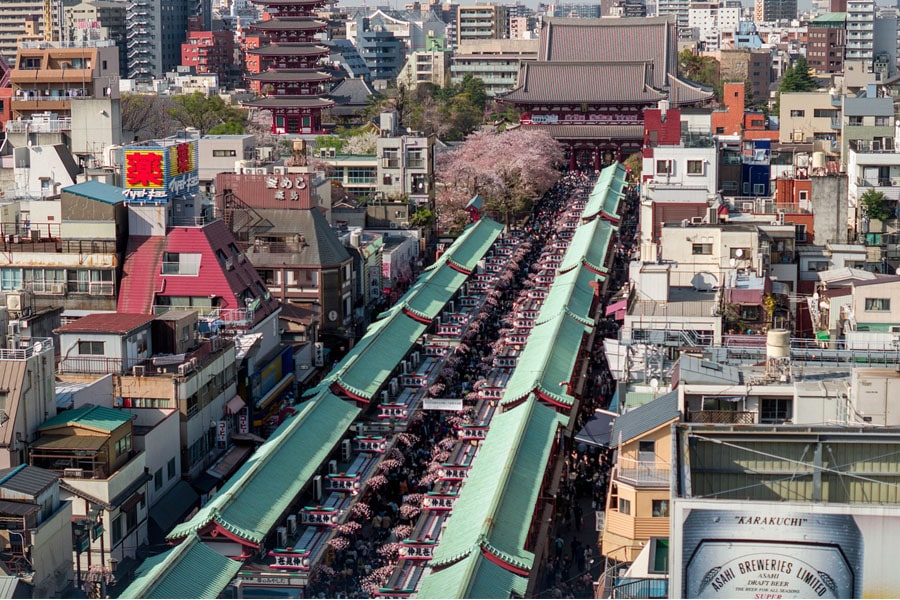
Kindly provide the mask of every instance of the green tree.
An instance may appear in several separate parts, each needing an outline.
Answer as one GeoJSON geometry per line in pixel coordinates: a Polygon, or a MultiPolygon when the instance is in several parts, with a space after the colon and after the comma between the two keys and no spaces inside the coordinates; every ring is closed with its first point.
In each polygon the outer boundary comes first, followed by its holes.
{"type": "Polygon", "coordinates": [[[891,211],[884,193],[873,189],[868,189],[860,198],[860,205],[863,207],[865,215],[872,219],[884,221],[891,217],[891,211]]]}
{"type": "Polygon", "coordinates": [[[780,106],[780,94],[787,92],[807,92],[816,90],[818,86],[816,82],[809,73],[809,67],[805,57],[800,56],[793,65],[786,69],[779,84],[778,91],[776,96],[775,111],[777,113],[780,106]]]}
{"type": "Polygon", "coordinates": [[[427,208],[420,208],[409,218],[409,224],[413,227],[430,228],[434,225],[435,219],[435,215],[433,211],[427,208]]]}
{"type": "Polygon", "coordinates": [[[173,104],[169,111],[169,115],[183,128],[194,128],[205,134],[218,124],[238,123],[242,128],[247,122],[247,111],[226,104],[222,98],[216,95],[208,97],[199,91],[192,94],[175,96],[171,99],[173,104]]]}
{"type": "Polygon", "coordinates": [[[630,169],[633,179],[638,182],[641,182],[642,166],[642,162],[643,158],[641,152],[630,154],[624,161],[624,166],[630,169]]]}

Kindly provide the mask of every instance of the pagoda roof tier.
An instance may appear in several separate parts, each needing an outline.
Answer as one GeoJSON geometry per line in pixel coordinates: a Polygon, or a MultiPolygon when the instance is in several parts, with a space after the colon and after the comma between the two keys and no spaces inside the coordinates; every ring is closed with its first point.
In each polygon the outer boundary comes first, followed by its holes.
{"type": "Polygon", "coordinates": [[[262,73],[248,75],[246,79],[269,83],[274,82],[320,82],[332,80],[332,75],[326,72],[297,69],[278,69],[274,70],[269,70],[262,73]]]}
{"type": "Polygon", "coordinates": [[[260,98],[253,100],[244,102],[243,105],[265,109],[288,108],[296,107],[301,108],[324,109],[334,106],[334,102],[330,99],[312,96],[282,96],[274,97],[270,96],[260,98]]]}
{"type": "Polygon", "coordinates": [[[668,96],[666,92],[652,86],[653,64],[648,62],[611,63],[607,62],[539,62],[523,61],[520,67],[517,87],[500,96],[502,100],[517,103],[611,104],[616,103],[654,104],[668,96]]]}
{"type": "Polygon", "coordinates": [[[575,125],[541,124],[539,125],[528,125],[524,127],[530,130],[539,130],[547,132],[554,140],[643,140],[644,129],[642,125],[607,125],[603,124],[587,125],[575,125]]]}
{"type": "Polygon", "coordinates": [[[275,44],[253,49],[246,50],[248,54],[263,56],[303,56],[326,55],[331,51],[326,47],[318,45],[304,44],[275,44]]]}
{"type": "Polygon", "coordinates": [[[670,90],[670,104],[674,107],[696,104],[700,102],[707,101],[713,97],[714,93],[712,89],[692,82],[683,80],[674,75],[669,74],[670,90]]]}
{"type": "Polygon", "coordinates": [[[281,31],[304,30],[324,30],[328,24],[324,21],[306,18],[298,18],[278,17],[280,18],[254,22],[247,27],[251,30],[260,31],[281,31]]]}

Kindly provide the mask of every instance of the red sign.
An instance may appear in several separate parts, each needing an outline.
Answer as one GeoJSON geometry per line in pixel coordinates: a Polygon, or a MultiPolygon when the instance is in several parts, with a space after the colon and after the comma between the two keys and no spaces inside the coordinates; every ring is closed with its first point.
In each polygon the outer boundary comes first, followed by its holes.
{"type": "Polygon", "coordinates": [[[245,408],[239,412],[238,420],[239,426],[239,432],[244,434],[249,432],[249,425],[248,410],[245,406],[245,408]]]}
{"type": "Polygon", "coordinates": [[[125,188],[147,188],[160,189],[164,188],[163,155],[161,151],[127,151],[125,155],[126,169],[125,188]]]}

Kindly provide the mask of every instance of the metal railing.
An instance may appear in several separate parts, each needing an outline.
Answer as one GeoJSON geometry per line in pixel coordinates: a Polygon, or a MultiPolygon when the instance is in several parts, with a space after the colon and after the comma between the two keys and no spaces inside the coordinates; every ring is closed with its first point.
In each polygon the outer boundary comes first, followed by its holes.
{"type": "Polygon", "coordinates": [[[12,348],[0,348],[0,360],[25,360],[48,349],[53,349],[53,342],[52,338],[37,338],[39,337],[27,338],[22,337],[11,341],[12,348]]]}
{"type": "Polygon", "coordinates": [[[626,480],[635,484],[656,485],[668,485],[671,477],[671,467],[668,463],[657,461],[638,461],[622,457],[620,457],[616,464],[614,477],[620,480],[626,480]]]}
{"type": "Polygon", "coordinates": [[[25,49],[45,49],[68,48],[97,48],[112,47],[116,45],[116,41],[112,40],[80,40],[60,42],[51,42],[40,40],[30,40],[28,41],[19,41],[19,47],[25,49]]]}
{"type": "Polygon", "coordinates": [[[61,119],[37,120],[22,120],[8,121],[6,125],[7,132],[12,133],[57,133],[71,130],[71,118],[59,118],[61,119]]]}
{"type": "Polygon", "coordinates": [[[614,581],[614,585],[611,591],[610,598],[641,599],[655,599],[668,598],[668,578],[630,578],[626,577],[620,578],[616,577],[614,581]]]}
{"type": "Polygon", "coordinates": [[[729,424],[755,424],[757,421],[757,413],[749,411],[708,410],[707,410],[700,410],[696,411],[689,411],[688,421],[694,423],[729,424]]]}

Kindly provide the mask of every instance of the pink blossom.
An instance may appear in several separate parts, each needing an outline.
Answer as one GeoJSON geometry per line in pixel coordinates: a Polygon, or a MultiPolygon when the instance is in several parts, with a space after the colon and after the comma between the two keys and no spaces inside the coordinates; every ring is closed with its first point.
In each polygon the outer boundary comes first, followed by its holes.
{"type": "Polygon", "coordinates": [[[366,521],[370,520],[372,517],[372,511],[369,505],[363,502],[357,502],[349,509],[349,517],[355,519],[360,519],[366,521]]]}
{"type": "Polygon", "coordinates": [[[360,530],[362,526],[357,522],[353,521],[349,521],[345,523],[336,527],[336,529],[341,535],[348,536],[352,536],[360,530]]]}
{"type": "Polygon", "coordinates": [[[332,537],[327,543],[334,549],[339,551],[345,549],[349,547],[349,542],[346,538],[342,537],[332,537]]]}
{"type": "Polygon", "coordinates": [[[399,543],[392,542],[384,544],[378,548],[377,553],[381,556],[388,560],[393,561],[397,559],[400,547],[399,543]]]}
{"type": "Polygon", "coordinates": [[[404,432],[397,435],[397,440],[399,444],[405,447],[410,447],[414,445],[418,442],[420,438],[416,435],[411,433],[404,432]]]}
{"type": "Polygon", "coordinates": [[[408,519],[412,519],[418,516],[421,512],[421,507],[408,504],[404,504],[400,506],[400,513],[403,517],[408,519]]]}
{"type": "Polygon", "coordinates": [[[401,540],[405,539],[412,533],[413,527],[409,525],[405,525],[401,524],[396,526],[391,530],[396,539],[401,540]]]}
{"type": "Polygon", "coordinates": [[[371,488],[369,489],[377,490],[384,486],[387,482],[387,478],[381,474],[377,474],[370,477],[367,481],[367,485],[371,488]]]}

